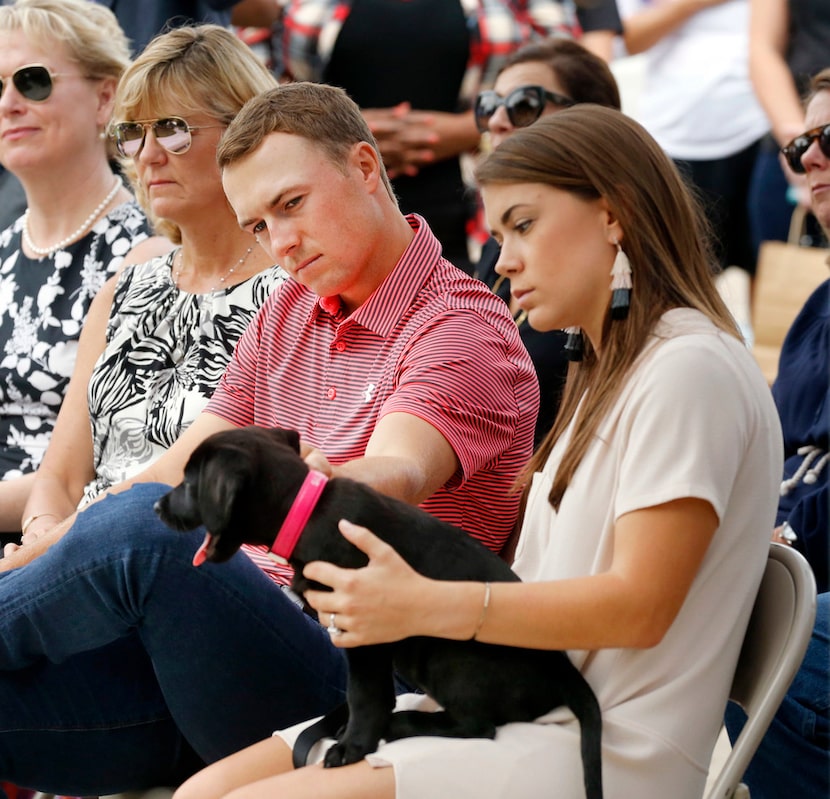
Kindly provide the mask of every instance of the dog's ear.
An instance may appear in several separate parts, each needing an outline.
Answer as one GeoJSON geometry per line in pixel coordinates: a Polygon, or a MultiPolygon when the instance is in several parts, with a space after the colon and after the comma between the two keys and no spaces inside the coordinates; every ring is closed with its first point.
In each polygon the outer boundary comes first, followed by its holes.
{"type": "Polygon", "coordinates": [[[271,428],[272,435],[279,443],[286,444],[299,454],[300,450],[300,436],[298,431],[292,429],[280,428],[271,428]]]}
{"type": "Polygon", "coordinates": [[[198,483],[199,499],[203,525],[216,537],[220,537],[230,523],[236,499],[250,477],[247,459],[238,457],[232,451],[220,451],[215,452],[213,457],[205,459],[202,464],[198,483]]]}

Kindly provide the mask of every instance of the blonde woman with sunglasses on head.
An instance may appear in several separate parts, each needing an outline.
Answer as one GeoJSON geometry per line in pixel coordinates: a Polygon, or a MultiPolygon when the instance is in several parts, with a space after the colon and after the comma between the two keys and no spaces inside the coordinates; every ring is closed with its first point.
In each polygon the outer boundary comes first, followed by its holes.
{"type": "Polygon", "coordinates": [[[79,336],[93,297],[139,242],[151,233],[146,217],[109,164],[106,136],[116,85],[130,58],[126,38],[109,10],[82,0],[20,0],[0,8],[0,163],[22,183],[27,204],[24,214],[0,234],[0,479],[0,531],[18,531],[33,474],[44,454],[73,370],[79,336]]]}

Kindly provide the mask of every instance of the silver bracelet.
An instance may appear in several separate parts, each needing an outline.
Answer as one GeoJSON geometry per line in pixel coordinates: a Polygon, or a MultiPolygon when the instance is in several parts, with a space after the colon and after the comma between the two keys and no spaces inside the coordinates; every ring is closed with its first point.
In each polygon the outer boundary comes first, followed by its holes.
{"type": "Polygon", "coordinates": [[[35,520],[45,517],[51,517],[55,519],[59,519],[57,515],[52,513],[42,513],[40,514],[35,514],[31,515],[24,520],[21,529],[21,537],[25,535],[28,529],[35,520]]]}
{"type": "Polygon", "coordinates": [[[472,641],[476,639],[483,625],[487,611],[489,607],[491,592],[491,586],[490,582],[484,582],[485,592],[482,610],[472,637],[472,641]]]}

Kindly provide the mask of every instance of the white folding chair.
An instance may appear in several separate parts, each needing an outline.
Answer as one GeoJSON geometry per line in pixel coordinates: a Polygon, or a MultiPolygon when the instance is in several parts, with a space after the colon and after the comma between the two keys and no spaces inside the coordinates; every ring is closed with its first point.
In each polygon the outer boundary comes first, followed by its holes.
{"type": "Polygon", "coordinates": [[[747,715],[747,720],[720,772],[710,787],[706,799],[741,799],[750,795],[747,787],[741,783],[741,779],[783,699],[802,661],[812,633],[816,611],[816,583],[810,566],[801,554],[785,545],[771,544],[768,561],[753,609],[730,692],[730,699],[740,705],[747,715]]]}

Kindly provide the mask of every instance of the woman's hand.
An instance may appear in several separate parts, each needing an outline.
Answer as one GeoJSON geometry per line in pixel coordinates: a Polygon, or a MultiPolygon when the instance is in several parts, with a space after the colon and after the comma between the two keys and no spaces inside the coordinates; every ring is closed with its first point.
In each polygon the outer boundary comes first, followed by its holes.
{"type": "Polygon", "coordinates": [[[33,544],[61,521],[59,517],[54,514],[48,513],[44,514],[40,514],[30,523],[22,534],[20,544],[10,543],[5,545],[3,550],[4,556],[8,556],[19,549],[24,546],[33,544]]]}
{"type": "Polygon", "coordinates": [[[4,547],[4,556],[0,561],[0,572],[22,567],[45,552],[71,528],[77,514],[73,514],[61,521],[35,533],[27,531],[22,545],[9,544],[4,547]]]}
{"type": "Polygon", "coordinates": [[[332,634],[332,642],[341,648],[391,642],[426,633],[420,625],[423,619],[422,604],[429,600],[432,582],[415,571],[387,544],[367,529],[341,519],[339,529],[343,536],[369,557],[368,565],[359,569],[344,569],[322,560],[307,564],[303,571],[305,577],[331,587],[333,592],[308,590],[304,598],[318,612],[321,623],[339,628],[343,634],[332,634]]]}

